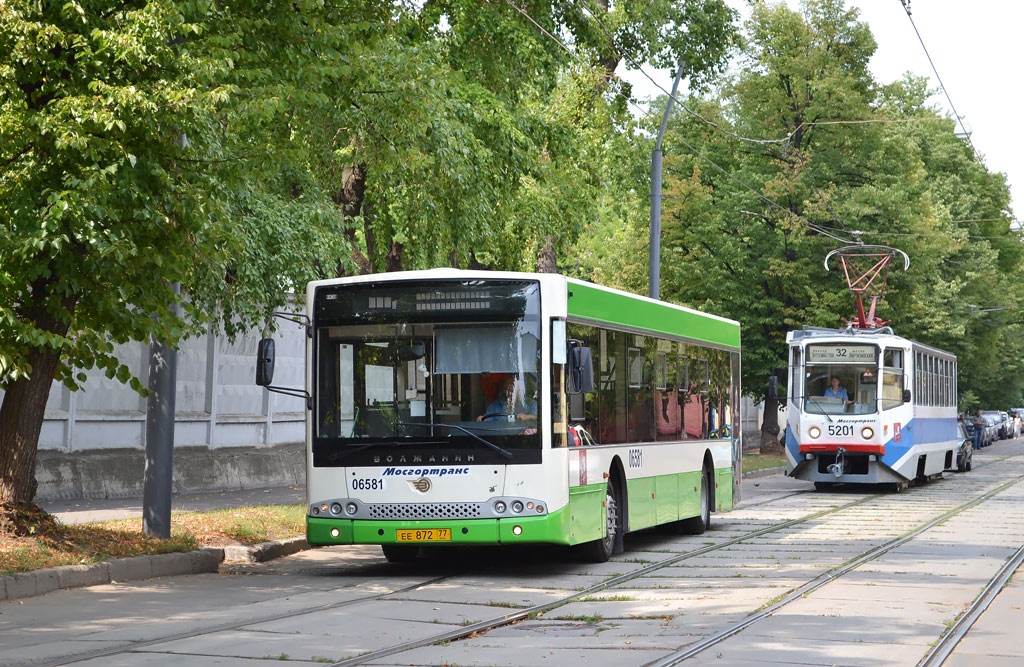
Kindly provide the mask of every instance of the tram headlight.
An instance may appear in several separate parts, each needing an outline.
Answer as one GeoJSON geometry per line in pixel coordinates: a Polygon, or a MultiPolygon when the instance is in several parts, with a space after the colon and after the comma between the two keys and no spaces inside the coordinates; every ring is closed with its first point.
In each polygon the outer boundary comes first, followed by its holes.
{"type": "Polygon", "coordinates": [[[496,501],[493,506],[495,513],[501,514],[505,512],[507,508],[506,503],[502,501],[496,501]]]}
{"type": "Polygon", "coordinates": [[[820,437],[821,433],[821,429],[816,426],[811,426],[808,430],[808,436],[813,439],[820,437]]]}
{"type": "Polygon", "coordinates": [[[861,431],[861,434],[864,439],[870,439],[874,436],[874,432],[872,428],[868,426],[864,426],[861,431]]]}

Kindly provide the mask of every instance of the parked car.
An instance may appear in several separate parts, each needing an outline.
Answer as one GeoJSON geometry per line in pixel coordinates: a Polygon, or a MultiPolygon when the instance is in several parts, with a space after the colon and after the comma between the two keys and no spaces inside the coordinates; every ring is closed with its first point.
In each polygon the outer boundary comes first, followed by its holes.
{"type": "Polygon", "coordinates": [[[956,461],[956,469],[960,472],[970,471],[972,469],[973,447],[973,439],[969,432],[969,425],[962,421],[958,421],[958,429],[961,440],[960,446],[958,447],[956,461]]]}
{"type": "Polygon", "coordinates": [[[1008,438],[1007,432],[1008,419],[1003,412],[992,410],[988,410],[986,411],[982,411],[982,415],[984,418],[994,420],[996,427],[996,431],[995,440],[1008,438]]]}
{"type": "Polygon", "coordinates": [[[984,418],[988,424],[987,429],[989,436],[989,440],[988,444],[992,444],[1001,438],[999,434],[1002,423],[1000,417],[983,413],[984,418]]]}

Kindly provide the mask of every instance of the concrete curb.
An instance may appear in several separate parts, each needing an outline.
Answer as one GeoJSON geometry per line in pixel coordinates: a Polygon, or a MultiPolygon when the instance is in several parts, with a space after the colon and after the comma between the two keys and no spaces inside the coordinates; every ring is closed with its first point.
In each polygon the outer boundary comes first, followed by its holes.
{"type": "Polygon", "coordinates": [[[251,546],[206,547],[196,551],[137,556],[85,565],[68,565],[8,575],[0,577],[0,601],[21,599],[45,594],[60,589],[66,589],[163,577],[217,572],[220,563],[226,560],[258,563],[291,554],[310,548],[304,537],[267,542],[251,546]]]}
{"type": "Polygon", "coordinates": [[[751,471],[743,474],[742,479],[750,479],[764,477],[779,474],[785,474],[785,466],[780,466],[778,467],[767,468],[751,471]]]}
{"type": "Polygon", "coordinates": [[[298,537],[285,540],[270,541],[250,546],[228,546],[223,548],[225,561],[237,562],[258,563],[267,561],[288,555],[311,548],[304,537],[298,537]]]}

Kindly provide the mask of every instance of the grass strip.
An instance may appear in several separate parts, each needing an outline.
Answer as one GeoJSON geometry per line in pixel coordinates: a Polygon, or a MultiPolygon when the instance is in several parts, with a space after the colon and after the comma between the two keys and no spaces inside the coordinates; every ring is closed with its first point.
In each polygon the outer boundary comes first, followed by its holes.
{"type": "Polygon", "coordinates": [[[304,505],[258,505],[202,512],[173,512],[171,519],[171,537],[165,540],[142,533],[142,518],[73,525],[65,525],[35,506],[14,510],[6,509],[7,513],[18,512],[18,521],[0,521],[0,575],[22,572],[62,565],[88,564],[121,557],[191,551],[204,546],[250,545],[262,542],[299,536],[305,533],[304,505]]]}

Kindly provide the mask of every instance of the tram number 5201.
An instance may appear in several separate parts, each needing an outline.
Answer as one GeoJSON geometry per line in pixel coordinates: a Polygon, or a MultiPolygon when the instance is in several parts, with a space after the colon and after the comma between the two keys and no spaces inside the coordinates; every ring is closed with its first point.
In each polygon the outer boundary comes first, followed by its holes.
{"type": "Polygon", "coordinates": [[[629,467],[632,468],[638,468],[642,467],[642,458],[643,450],[639,448],[633,448],[628,451],[629,467]]]}
{"type": "Polygon", "coordinates": [[[842,425],[830,424],[827,428],[829,436],[852,436],[854,431],[853,426],[851,425],[842,425]]]}

